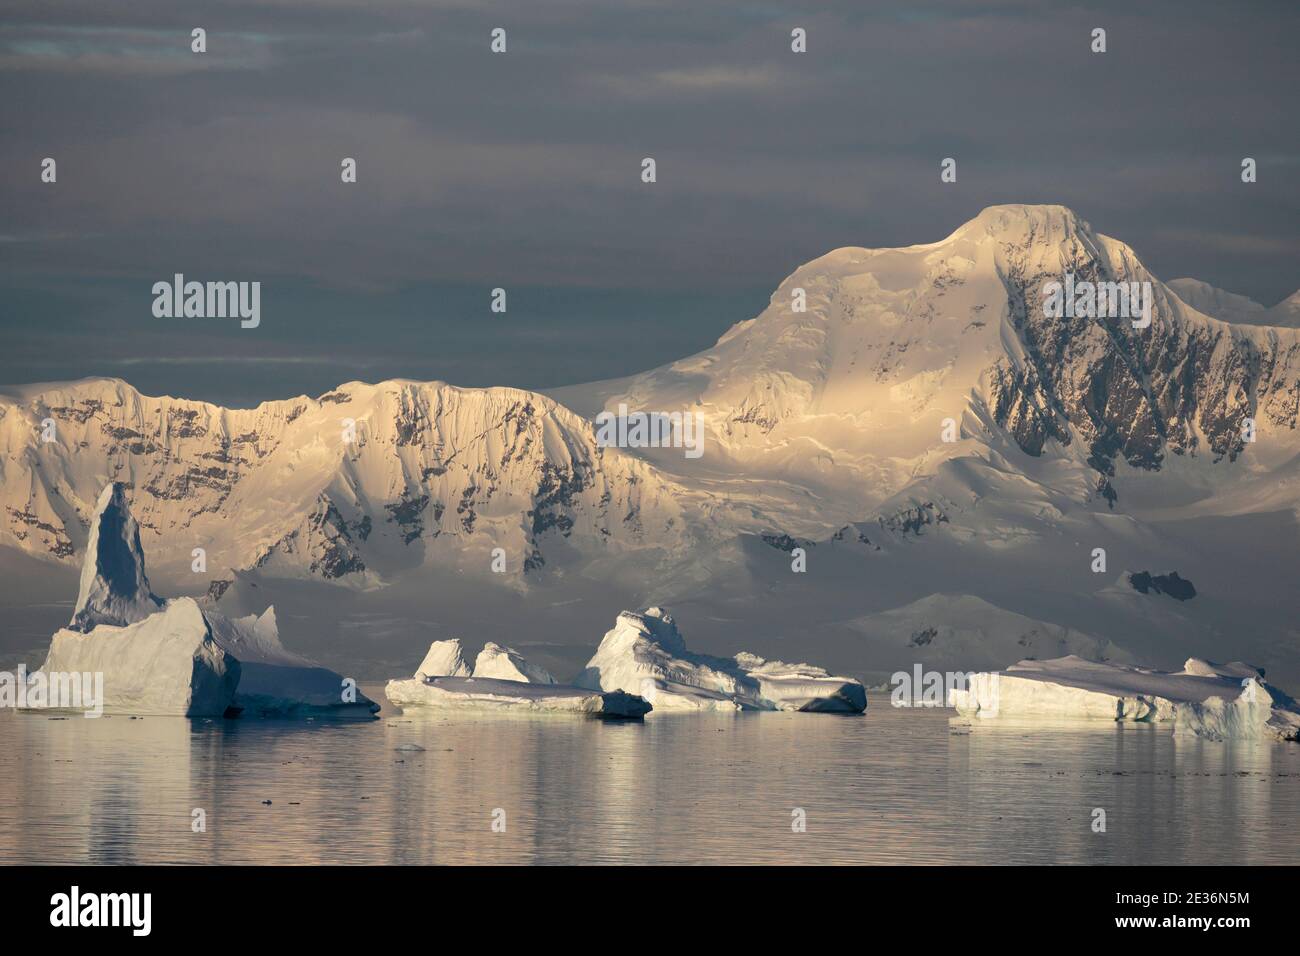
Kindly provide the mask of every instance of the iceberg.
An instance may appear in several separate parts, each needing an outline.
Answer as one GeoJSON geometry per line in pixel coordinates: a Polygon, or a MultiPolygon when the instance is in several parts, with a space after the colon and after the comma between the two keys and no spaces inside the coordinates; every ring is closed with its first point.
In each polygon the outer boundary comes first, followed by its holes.
{"type": "Polygon", "coordinates": [[[555,678],[542,667],[529,663],[517,652],[511,648],[501,646],[489,641],[476,659],[472,675],[477,678],[491,678],[536,684],[557,684],[555,678]]]}
{"type": "Polygon", "coordinates": [[[651,704],[642,697],[617,691],[605,692],[558,684],[533,684],[516,681],[474,677],[431,677],[423,679],[391,680],[385,692],[388,699],[399,706],[417,705],[443,709],[501,711],[505,710],[577,714],[611,718],[639,718],[650,712],[651,704]]]}
{"type": "Polygon", "coordinates": [[[389,680],[385,690],[386,698],[400,706],[417,706],[466,711],[511,711],[576,714],[610,718],[641,718],[652,709],[650,703],[636,695],[619,691],[609,692],[559,684],[543,669],[528,662],[515,651],[489,643],[478,657],[472,677],[464,664],[459,640],[433,642],[424,660],[412,678],[389,680]],[[507,673],[518,674],[518,680],[494,675],[507,673]]]}
{"type": "Polygon", "coordinates": [[[415,677],[438,676],[467,677],[471,675],[471,671],[464,661],[462,645],[458,639],[436,641],[431,644],[425,658],[415,673],[415,677]]]}
{"type": "Polygon", "coordinates": [[[161,599],[150,592],[137,525],[128,508],[122,483],[112,483],[102,491],[95,509],[72,622],[54,635],[41,672],[45,675],[88,673],[103,674],[103,710],[111,713],[200,717],[236,716],[241,713],[267,717],[326,717],[371,718],[379,708],[338,674],[285,649],[280,642],[273,607],[258,615],[232,619],[203,608],[192,598],[161,599]]]}
{"type": "Polygon", "coordinates": [[[1078,718],[1171,723],[1174,732],[1214,739],[1272,739],[1293,741],[1300,738],[1300,712],[1292,698],[1264,681],[1262,672],[1239,661],[1220,666],[1198,658],[1189,658],[1180,672],[1166,672],[1144,667],[1093,662],[1073,655],[1049,660],[1024,660],[1002,671],[971,674],[967,688],[950,690],[948,703],[963,717],[998,718],[1078,718]]]}
{"type": "Polygon", "coordinates": [[[231,619],[210,611],[204,612],[214,640],[240,664],[240,675],[229,714],[273,718],[319,717],[324,718],[370,719],[380,708],[352,686],[349,696],[342,675],[285,649],[280,641],[273,606],[261,614],[231,619]]]}
{"type": "Polygon", "coordinates": [[[241,663],[214,638],[205,615],[193,598],[180,598],[168,603],[164,609],[128,625],[99,624],[87,633],[67,627],[55,633],[41,671],[47,675],[104,673],[102,707],[105,712],[144,715],[172,715],[220,717],[231,707],[241,675],[241,663]]]}
{"type": "Polygon", "coordinates": [[[864,712],[867,703],[864,685],[850,678],[833,676],[825,670],[811,665],[771,661],[743,652],[732,658],[717,658],[689,652],[672,616],[662,608],[653,607],[641,612],[623,611],[575,683],[583,687],[639,693],[652,703],[657,711],[713,711],[768,710],[853,713],[864,712]]]}
{"type": "Polygon", "coordinates": [[[123,484],[114,482],[104,487],[98,499],[89,534],[86,557],[82,569],[78,596],[69,629],[88,631],[99,625],[122,627],[141,621],[160,610],[164,602],[152,593],[145,573],[138,525],[126,504],[123,484]]]}

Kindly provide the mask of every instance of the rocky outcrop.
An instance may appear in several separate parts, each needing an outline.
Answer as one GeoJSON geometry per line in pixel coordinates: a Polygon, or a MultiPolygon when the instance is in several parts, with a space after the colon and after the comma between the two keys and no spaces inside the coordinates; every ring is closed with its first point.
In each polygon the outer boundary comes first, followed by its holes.
{"type": "Polygon", "coordinates": [[[1191,581],[1181,578],[1176,571],[1163,575],[1153,575],[1149,572],[1143,571],[1125,575],[1129,585],[1135,590],[1143,594],[1153,593],[1159,595],[1166,595],[1180,601],[1186,601],[1195,597],[1197,592],[1191,581]]]}

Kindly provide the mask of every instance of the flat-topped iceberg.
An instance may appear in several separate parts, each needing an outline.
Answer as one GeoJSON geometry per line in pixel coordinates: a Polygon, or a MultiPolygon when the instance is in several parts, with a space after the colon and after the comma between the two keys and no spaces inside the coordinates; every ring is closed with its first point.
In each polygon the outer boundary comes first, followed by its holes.
{"type": "Polygon", "coordinates": [[[103,674],[103,711],[139,715],[303,717],[371,717],[379,708],[340,675],[286,649],[280,644],[273,607],[261,614],[230,620],[187,597],[165,600],[151,594],[137,526],[127,507],[123,485],[114,482],[103,490],[92,521],[77,603],[70,624],[55,634],[41,672],[47,677],[58,674],[103,674]]]}
{"type": "Polygon", "coordinates": [[[1267,739],[1296,740],[1300,735],[1300,711],[1291,697],[1266,683],[1260,670],[1238,662],[1219,666],[1197,658],[1188,659],[1180,672],[1165,672],[1143,667],[1092,662],[1074,655],[1050,660],[1024,660],[1002,671],[971,674],[966,689],[950,690],[948,703],[964,717],[997,718],[1085,718],[1172,723],[1174,732],[1216,739],[1267,739]]]}
{"type": "Polygon", "coordinates": [[[473,677],[430,677],[421,679],[391,680],[386,687],[385,694],[390,701],[403,707],[412,705],[455,710],[505,710],[576,714],[613,718],[639,718],[650,712],[652,706],[644,698],[621,692],[604,692],[557,684],[533,684],[515,681],[473,677]]]}
{"type": "Polygon", "coordinates": [[[489,643],[478,657],[471,677],[465,664],[459,640],[434,642],[413,678],[390,680],[385,689],[386,698],[400,706],[418,706],[461,711],[513,711],[575,714],[611,718],[641,718],[652,709],[643,697],[619,691],[610,692],[560,684],[544,669],[527,661],[512,649],[489,643]],[[517,675],[515,680],[504,675],[517,675]]]}
{"type": "Polygon", "coordinates": [[[768,661],[746,652],[729,659],[689,653],[671,615],[656,606],[639,613],[623,611],[575,682],[580,686],[642,694],[660,711],[772,710],[859,713],[866,709],[865,688],[854,679],[835,676],[813,665],[768,661]]]}

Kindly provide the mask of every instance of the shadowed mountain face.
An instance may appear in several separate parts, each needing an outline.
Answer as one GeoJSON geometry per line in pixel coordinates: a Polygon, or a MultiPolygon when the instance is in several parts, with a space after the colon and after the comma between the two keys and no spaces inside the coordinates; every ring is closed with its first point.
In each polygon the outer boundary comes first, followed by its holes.
{"type": "MultiPolygon", "coordinates": [[[[880,653],[965,655],[972,642],[952,637],[967,604],[930,595],[979,595],[992,622],[1036,622],[1062,646],[1096,654],[1136,620],[1160,642],[1191,627],[1205,656],[1245,656],[1236,648],[1217,653],[1241,607],[1215,604],[1213,579],[1188,566],[1201,552],[1192,523],[1277,511],[1279,536],[1294,528],[1300,399],[1300,330],[1224,322],[1197,311],[1148,272],[1132,250],[1057,206],[996,206],[937,243],[897,249],[840,248],[799,268],[777,288],[766,311],[731,328],[710,350],[630,378],[539,393],[410,382],[350,383],[315,399],[300,396],[239,411],[181,399],[147,397],[111,378],[8,390],[0,404],[0,461],[5,471],[0,541],[33,555],[66,563],[84,546],[95,497],[106,481],[123,481],[153,566],[183,577],[200,549],[218,598],[231,580],[326,582],[354,589],[408,588],[449,573],[521,594],[618,584],[649,603],[659,600],[737,601],[765,590],[773,573],[784,588],[795,548],[812,554],[801,600],[821,607],[822,624],[888,644],[891,639],[861,614],[899,613],[930,641],[909,644],[910,632],[880,653]],[[705,453],[696,460],[677,448],[603,448],[593,419],[622,405],[633,411],[702,415],[705,453]],[[1149,297],[1149,326],[1128,315],[1051,314],[1044,289],[1067,279],[1073,284],[1123,283],[1149,297]],[[1124,566],[1177,568],[1197,581],[1198,600],[1172,612],[1113,582],[1124,566]],[[1086,571],[1092,545],[1122,552],[1101,578],[1086,571]],[[1039,596],[1008,596],[1042,576],[1039,596]],[[53,420],[57,440],[42,442],[42,423],[53,420]],[[1079,594],[1106,592],[1081,611],[1079,594]]],[[[1260,647],[1295,647],[1295,634],[1266,622],[1253,637],[1260,647]]],[[[1233,547],[1230,533],[1211,542],[1220,550],[1233,547]]]]}

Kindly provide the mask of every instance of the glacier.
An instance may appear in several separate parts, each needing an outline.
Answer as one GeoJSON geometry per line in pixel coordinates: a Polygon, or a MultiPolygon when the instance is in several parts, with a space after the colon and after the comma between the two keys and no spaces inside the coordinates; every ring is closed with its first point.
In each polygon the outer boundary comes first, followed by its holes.
{"type": "Polygon", "coordinates": [[[464,665],[462,648],[458,640],[434,641],[413,678],[389,680],[384,693],[391,702],[403,707],[411,706],[482,713],[506,711],[554,714],[573,714],[609,718],[640,718],[651,711],[650,702],[634,694],[558,684],[545,669],[529,663],[514,650],[489,642],[477,658],[472,677],[464,665]]]}
{"type": "Polygon", "coordinates": [[[1300,711],[1291,697],[1264,681],[1262,672],[1239,661],[1220,666],[1198,658],[1189,658],[1180,672],[1166,672],[1144,667],[1089,661],[1073,655],[1049,660],[1024,660],[1003,670],[970,674],[967,688],[950,690],[948,703],[964,718],[1040,720],[1044,718],[1085,719],[1169,723],[1175,733],[1214,739],[1296,741],[1300,736],[1300,711]]]}
{"type": "Polygon", "coordinates": [[[640,693],[660,711],[714,711],[767,710],[860,713],[867,707],[865,688],[854,679],[834,676],[812,665],[771,661],[743,652],[729,659],[689,653],[673,618],[665,609],[651,607],[641,612],[622,611],[575,683],[584,687],[640,693]]]}
{"type": "Polygon", "coordinates": [[[282,647],[273,607],[261,614],[232,619],[202,607],[191,597],[163,600],[150,592],[137,525],[127,506],[122,483],[113,482],[101,492],[92,521],[79,594],[71,623],[54,634],[41,672],[46,673],[103,673],[104,712],[137,715],[300,717],[371,718],[379,706],[346,684],[342,676],[282,647]]]}

